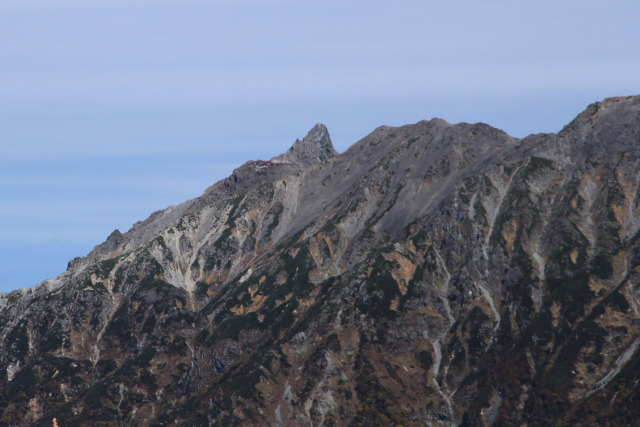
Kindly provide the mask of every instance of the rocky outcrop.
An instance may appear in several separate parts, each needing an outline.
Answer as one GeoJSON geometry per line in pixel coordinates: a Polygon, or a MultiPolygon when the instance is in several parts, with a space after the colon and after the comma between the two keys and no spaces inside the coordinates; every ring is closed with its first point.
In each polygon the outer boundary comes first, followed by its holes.
{"type": "Polygon", "coordinates": [[[61,424],[326,425],[632,425],[640,416],[640,288],[640,97],[611,98],[590,106],[558,134],[537,134],[519,140],[485,124],[451,124],[435,119],[397,128],[380,127],[341,154],[334,153],[327,131],[321,124],[272,163],[249,162],[193,200],[155,213],[123,234],[116,232],[85,258],[74,260],[63,275],[32,288],[0,295],[0,425],[61,424]]]}
{"type": "Polygon", "coordinates": [[[297,140],[287,152],[273,158],[272,161],[276,163],[292,163],[307,167],[324,162],[334,157],[337,153],[334,148],[327,129],[325,125],[317,123],[302,141],[297,140]]]}

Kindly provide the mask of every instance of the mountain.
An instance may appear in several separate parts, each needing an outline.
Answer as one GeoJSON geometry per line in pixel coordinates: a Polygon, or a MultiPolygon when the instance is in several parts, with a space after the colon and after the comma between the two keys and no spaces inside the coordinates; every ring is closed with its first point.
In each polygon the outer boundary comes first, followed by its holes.
{"type": "Polygon", "coordinates": [[[72,260],[65,274],[36,286],[0,295],[0,425],[75,425],[533,425],[633,425],[640,413],[640,96],[608,99],[591,105],[557,134],[535,134],[519,140],[485,124],[450,124],[438,118],[400,127],[381,126],[341,154],[335,153],[326,127],[319,125],[287,152],[268,161],[249,161],[195,199],[155,213],[123,234],[117,230],[85,257],[72,260]]]}

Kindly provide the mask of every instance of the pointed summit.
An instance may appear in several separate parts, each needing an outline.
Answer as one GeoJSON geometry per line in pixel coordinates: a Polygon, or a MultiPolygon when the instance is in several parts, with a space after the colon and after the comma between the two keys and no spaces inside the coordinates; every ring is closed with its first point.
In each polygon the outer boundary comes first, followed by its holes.
{"type": "Polygon", "coordinates": [[[272,161],[276,163],[297,163],[305,167],[324,162],[335,156],[337,153],[334,148],[328,131],[325,125],[317,123],[301,141],[297,140],[288,151],[273,158],[272,161]]]}

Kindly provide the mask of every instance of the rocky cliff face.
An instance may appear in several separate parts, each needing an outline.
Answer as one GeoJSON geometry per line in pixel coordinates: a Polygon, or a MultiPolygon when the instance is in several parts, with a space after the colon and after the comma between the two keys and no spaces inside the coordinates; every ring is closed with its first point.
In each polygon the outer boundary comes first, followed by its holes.
{"type": "Polygon", "coordinates": [[[327,130],[321,125],[270,164],[247,163],[191,201],[157,212],[122,235],[118,230],[86,257],[74,259],[62,276],[0,297],[0,425],[49,425],[55,417],[60,425],[100,424],[109,425],[229,425],[631,425],[640,413],[640,97],[612,98],[590,106],[558,134],[540,134],[517,140],[485,124],[450,124],[438,119],[397,128],[380,127],[339,156],[333,149],[327,130]]]}

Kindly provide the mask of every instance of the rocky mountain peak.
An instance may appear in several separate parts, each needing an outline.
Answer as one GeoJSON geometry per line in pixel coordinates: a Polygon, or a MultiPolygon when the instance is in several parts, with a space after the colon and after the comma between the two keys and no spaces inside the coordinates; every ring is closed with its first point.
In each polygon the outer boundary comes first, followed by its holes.
{"type": "Polygon", "coordinates": [[[123,234],[117,230],[85,257],[72,260],[68,272],[31,288],[0,295],[0,426],[109,424],[114,425],[436,425],[637,425],[640,408],[640,97],[610,98],[589,107],[559,134],[535,134],[520,140],[486,124],[449,124],[439,118],[400,127],[381,126],[336,157],[326,127],[320,124],[273,162],[250,160],[195,199],[156,212],[123,234]]]}
{"type": "Polygon", "coordinates": [[[297,140],[286,153],[281,154],[273,158],[272,161],[278,163],[294,163],[299,164],[305,167],[324,162],[335,156],[337,153],[334,148],[328,131],[325,124],[317,123],[302,140],[297,140]]]}

